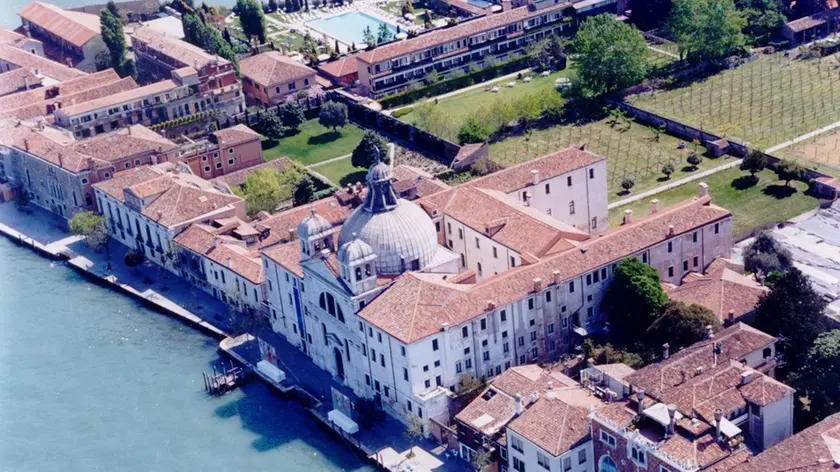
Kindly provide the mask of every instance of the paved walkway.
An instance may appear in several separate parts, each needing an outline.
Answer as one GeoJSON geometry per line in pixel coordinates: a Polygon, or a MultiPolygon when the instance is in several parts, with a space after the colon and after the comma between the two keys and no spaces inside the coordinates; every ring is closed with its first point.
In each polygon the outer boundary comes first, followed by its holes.
{"type": "Polygon", "coordinates": [[[352,157],[352,153],[332,158],[312,164],[306,166],[307,169],[311,169],[330,163],[346,159],[352,157]]]}
{"type": "Polygon", "coordinates": [[[734,159],[732,162],[686,177],[632,196],[609,204],[607,208],[611,210],[646,198],[690,182],[695,181],[736,166],[740,164],[741,159],[734,159]]]}
{"type": "Polygon", "coordinates": [[[676,54],[666,51],[660,49],[650,45],[648,45],[648,49],[649,49],[656,52],[673,58],[680,59],[680,56],[676,54]]]}
{"type": "Polygon", "coordinates": [[[840,121],[831,124],[814,131],[804,134],[800,136],[771,147],[766,150],[765,153],[770,154],[774,152],[785,148],[797,143],[834,129],[840,127],[840,121]]]}

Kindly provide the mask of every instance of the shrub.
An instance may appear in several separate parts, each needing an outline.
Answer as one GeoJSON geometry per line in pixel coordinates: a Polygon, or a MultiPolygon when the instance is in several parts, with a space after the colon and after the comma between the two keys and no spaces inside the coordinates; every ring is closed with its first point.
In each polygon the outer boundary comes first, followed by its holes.
{"type": "Polygon", "coordinates": [[[458,142],[461,145],[485,142],[490,137],[490,132],[485,125],[475,118],[469,116],[460,129],[458,135],[458,142]]]}
{"type": "Polygon", "coordinates": [[[673,173],[675,169],[673,163],[669,163],[671,162],[665,164],[662,168],[662,172],[665,176],[669,180],[672,173],[673,173]]]}
{"type": "Polygon", "coordinates": [[[703,159],[701,155],[697,153],[691,153],[687,158],[687,162],[691,165],[694,170],[696,170],[703,159]]]}
{"type": "Polygon", "coordinates": [[[414,111],[414,108],[409,106],[409,107],[402,108],[393,112],[391,116],[398,119],[409,114],[414,111]]]}
{"type": "Polygon", "coordinates": [[[634,179],[630,178],[626,178],[621,182],[621,186],[628,194],[635,185],[635,183],[634,179]]]}

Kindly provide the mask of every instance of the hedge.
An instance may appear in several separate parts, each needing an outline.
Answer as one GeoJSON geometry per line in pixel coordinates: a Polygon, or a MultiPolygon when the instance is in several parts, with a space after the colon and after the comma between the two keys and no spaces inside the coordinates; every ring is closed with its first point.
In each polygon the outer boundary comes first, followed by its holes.
{"type": "Polygon", "coordinates": [[[412,103],[422,98],[450,92],[473,84],[478,83],[521,70],[527,67],[531,58],[528,54],[500,63],[495,66],[459,76],[420,88],[403,92],[380,99],[379,101],[385,109],[412,103]]]}
{"type": "Polygon", "coordinates": [[[410,113],[415,109],[409,105],[408,107],[402,108],[393,112],[392,115],[395,118],[400,118],[410,113]]]}

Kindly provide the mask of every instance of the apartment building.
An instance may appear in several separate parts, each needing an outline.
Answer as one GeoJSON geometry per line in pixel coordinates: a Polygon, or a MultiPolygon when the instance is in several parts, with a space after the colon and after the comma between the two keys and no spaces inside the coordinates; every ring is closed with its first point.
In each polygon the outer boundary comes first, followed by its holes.
{"type": "Polygon", "coordinates": [[[445,76],[464,73],[470,63],[474,62],[482,66],[487,64],[487,58],[492,57],[498,61],[512,59],[522,54],[529,43],[541,39],[547,35],[559,34],[571,28],[571,22],[564,17],[564,11],[573,5],[570,1],[532,2],[524,6],[465,21],[452,27],[432,31],[404,41],[396,41],[362,52],[358,56],[358,75],[361,91],[374,98],[379,98],[408,90],[433,70],[445,76]]]}
{"type": "MultiPolygon", "coordinates": [[[[460,254],[441,243],[439,232],[446,231],[445,203],[438,205],[439,211],[397,197],[388,165],[380,164],[369,169],[366,200],[338,229],[318,214],[310,215],[297,228],[298,242],[262,250],[269,288],[269,306],[279,317],[273,328],[308,354],[318,366],[339,377],[360,396],[380,399],[385,410],[401,419],[413,414],[424,419],[448,415],[449,402],[459,377],[466,373],[489,380],[513,366],[555,359],[592,333],[602,331],[604,320],[599,308],[617,262],[632,255],[658,269],[664,280],[677,284],[687,272],[682,263],[687,254],[697,258],[698,266],[707,267],[716,257],[728,255],[731,245],[731,213],[712,204],[704,185],[696,198],[637,219],[628,218],[626,224],[598,237],[587,237],[581,232],[558,235],[557,250],[534,259],[524,258],[497,275],[478,278],[476,270],[463,266],[460,254]],[[439,231],[433,218],[442,218],[439,231]]],[[[515,205],[508,218],[532,218],[531,225],[546,224],[540,217],[520,211],[523,204],[496,197],[493,204],[515,205]]],[[[489,219],[476,233],[492,234],[498,224],[495,213],[487,212],[489,219]]],[[[492,249],[486,253],[475,251],[474,256],[486,267],[493,265],[492,249]]],[[[477,183],[457,190],[472,195],[482,190],[477,183]]],[[[491,239],[480,240],[479,245],[501,244],[491,239]]],[[[473,205],[477,215],[488,211],[480,205],[473,205]]],[[[475,243],[465,234],[465,244],[475,243]]],[[[589,176],[585,166],[581,176],[589,176]]]]}
{"type": "Polygon", "coordinates": [[[47,47],[47,55],[59,61],[87,72],[96,72],[96,55],[107,49],[101,35],[99,15],[61,9],[53,4],[37,2],[28,3],[18,14],[21,18],[23,24],[30,32],[33,37],[43,42],[47,47]]]}
{"type": "Polygon", "coordinates": [[[93,185],[100,211],[105,217],[109,236],[129,247],[143,252],[147,259],[176,274],[180,274],[179,261],[172,240],[191,225],[236,217],[246,219],[244,200],[232,194],[227,187],[212,184],[192,174],[186,165],[179,163],[164,163],[152,166],[142,166],[117,173],[108,180],[93,185]]]}
{"type": "Polygon", "coordinates": [[[44,57],[44,53],[43,42],[31,37],[31,32],[28,28],[24,28],[27,34],[23,34],[13,31],[5,29],[0,29],[0,43],[10,45],[30,53],[37,56],[44,57]]]}
{"type": "Polygon", "coordinates": [[[46,85],[50,85],[80,77],[87,75],[85,72],[51,60],[37,52],[31,52],[35,48],[23,49],[11,43],[0,41],[0,73],[6,73],[18,69],[26,69],[36,76],[46,85]]]}
{"type": "Polygon", "coordinates": [[[263,156],[261,144],[261,135],[255,132],[242,123],[228,128],[218,130],[208,133],[206,137],[194,141],[190,140],[180,146],[179,160],[187,162],[194,174],[204,179],[209,180],[232,173],[248,169],[263,162],[263,156]]]}
{"type": "Polygon", "coordinates": [[[148,26],[140,26],[131,34],[131,43],[134,51],[141,83],[156,82],[172,78],[189,76],[191,85],[195,85],[196,93],[208,102],[207,106],[213,109],[222,117],[234,117],[244,112],[245,100],[240,82],[237,78],[235,69],[231,63],[225,59],[209,53],[198,47],[179,39],[171,37],[148,26]]]}
{"type": "Polygon", "coordinates": [[[245,92],[248,103],[266,107],[275,106],[286,101],[287,97],[306,90],[315,85],[315,79],[316,71],[286,56],[278,51],[270,51],[248,57],[240,61],[240,69],[245,92]]]}
{"type": "Polygon", "coordinates": [[[591,413],[594,454],[599,472],[632,471],[639,469],[666,471],[727,470],[748,460],[753,454],[776,445],[792,435],[793,407],[793,389],[761,373],[774,358],[775,338],[742,324],[738,323],[672,356],[664,349],[662,361],[645,367],[626,377],[632,391],[629,400],[612,403],[591,413]]]}

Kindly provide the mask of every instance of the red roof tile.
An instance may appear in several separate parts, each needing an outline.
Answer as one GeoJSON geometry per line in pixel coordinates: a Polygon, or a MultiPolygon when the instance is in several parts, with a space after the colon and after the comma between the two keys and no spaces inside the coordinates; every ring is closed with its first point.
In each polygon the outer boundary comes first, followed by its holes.
{"type": "Polygon", "coordinates": [[[34,24],[76,46],[81,47],[89,41],[100,34],[100,21],[98,15],[64,10],[51,4],[36,2],[31,2],[18,13],[20,17],[34,24]]]}
{"type": "Polygon", "coordinates": [[[277,51],[270,51],[245,58],[240,61],[240,70],[242,75],[259,84],[265,87],[271,87],[277,84],[282,84],[306,78],[312,78],[315,74],[314,70],[288,57],[277,51]]]}

